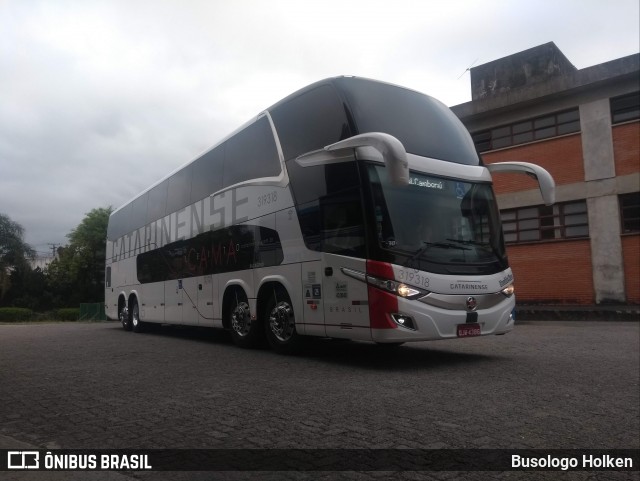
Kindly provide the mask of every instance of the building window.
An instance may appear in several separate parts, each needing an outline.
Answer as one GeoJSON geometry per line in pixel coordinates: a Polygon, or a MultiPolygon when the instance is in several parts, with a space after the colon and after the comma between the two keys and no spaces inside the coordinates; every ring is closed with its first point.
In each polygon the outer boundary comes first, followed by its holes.
{"type": "Polygon", "coordinates": [[[547,115],[473,134],[472,136],[478,152],[483,152],[558,136],[580,131],[579,112],[577,108],[568,111],[547,115]]]}
{"type": "Polygon", "coordinates": [[[588,237],[589,231],[586,201],[578,201],[547,206],[535,206],[516,209],[501,210],[505,242],[510,243],[518,243],[588,237]]]}
{"type": "Polygon", "coordinates": [[[636,92],[634,93],[612,98],[610,99],[612,122],[613,124],[640,119],[640,92],[636,92]]]}
{"type": "Polygon", "coordinates": [[[622,228],[622,233],[636,233],[640,232],[640,192],[635,192],[637,193],[626,194],[619,196],[620,213],[622,228]]]}

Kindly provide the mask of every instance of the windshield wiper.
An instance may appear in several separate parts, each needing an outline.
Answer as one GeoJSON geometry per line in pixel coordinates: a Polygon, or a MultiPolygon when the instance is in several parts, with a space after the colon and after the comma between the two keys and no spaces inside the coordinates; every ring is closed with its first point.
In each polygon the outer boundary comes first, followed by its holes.
{"type": "Polygon", "coordinates": [[[425,242],[426,245],[427,243],[427,247],[435,247],[444,248],[446,249],[453,248],[461,250],[471,250],[468,248],[460,246],[450,243],[437,242],[433,243],[429,243],[425,242]]]}
{"type": "Polygon", "coordinates": [[[424,241],[423,240],[423,245],[419,248],[409,257],[404,265],[406,267],[411,267],[414,261],[420,256],[428,249],[431,247],[428,242],[424,241]]]}
{"type": "Polygon", "coordinates": [[[494,255],[498,258],[502,258],[500,252],[492,243],[488,242],[480,242],[472,240],[454,239],[446,239],[446,240],[463,244],[469,245],[473,245],[486,248],[488,247],[494,255]]]}
{"type": "Polygon", "coordinates": [[[467,245],[472,245],[484,247],[490,246],[490,244],[489,243],[474,241],[475,240],[454,239],[448,238],[445,240],[449,241],[467,245]]]}
{"type": "Polygon", "coordinates": [[[446,249],[454,248],[455,249],[463,250],[464,251],[471,249],[450,243],[437,242],[431,243],[433,242],[422,241],[423,245],[414,252],[405,263],[405,267],[411,267],[412,263],[420,256],[430,248],[435,247],[446,249]]]}

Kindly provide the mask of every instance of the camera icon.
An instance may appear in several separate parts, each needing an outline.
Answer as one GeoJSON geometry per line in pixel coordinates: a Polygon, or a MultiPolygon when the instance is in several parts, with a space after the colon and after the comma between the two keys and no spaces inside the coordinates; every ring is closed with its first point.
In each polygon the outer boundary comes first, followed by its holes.
{"type": "Polygon", "coordinates": [[[7,466],[8,469],[39,469],[39,459],[40,453],[37,451],[8,451],[7,466]]]}

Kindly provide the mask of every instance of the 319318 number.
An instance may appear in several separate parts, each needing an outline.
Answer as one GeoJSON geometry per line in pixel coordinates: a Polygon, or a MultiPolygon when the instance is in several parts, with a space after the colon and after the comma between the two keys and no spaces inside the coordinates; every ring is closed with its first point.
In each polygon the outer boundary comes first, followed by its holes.
{"type": "Polygon", "coordinates": [[[419,287],[428,288],[431,280],[427,277],[417,272],[412,272],[408,271],[400,270],[398,276],[400,281],[415,285],[419,287]]]}
{"type": "Polygon", "coordinates": [[[257,206],[262,207],[276,202],[277,200],[277,191],[274,191],[258,196],[258,202],[257,206]]]}

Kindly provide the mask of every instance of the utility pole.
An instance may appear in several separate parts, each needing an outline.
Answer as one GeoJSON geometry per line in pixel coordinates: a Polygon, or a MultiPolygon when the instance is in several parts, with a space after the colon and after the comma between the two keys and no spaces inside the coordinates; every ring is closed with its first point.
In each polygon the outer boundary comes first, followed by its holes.
{"type": "Polygon", "coordinates": [[[59,244],[52,243],[48,243],[52,252],[52,257],[55,258],[57,253],[57,249],[59,246],[59,244]]]}

